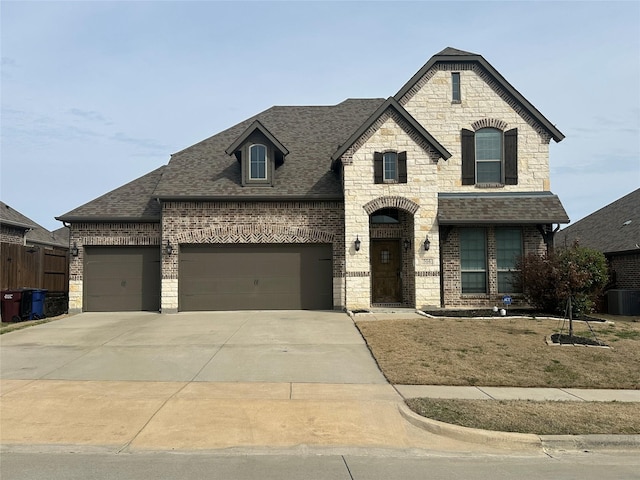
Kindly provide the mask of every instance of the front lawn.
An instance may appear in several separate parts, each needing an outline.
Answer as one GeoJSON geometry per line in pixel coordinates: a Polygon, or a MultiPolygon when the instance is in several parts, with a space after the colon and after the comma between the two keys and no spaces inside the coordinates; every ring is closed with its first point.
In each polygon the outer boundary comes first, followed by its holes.
{"type": "MultiPolygon", "coordinates": [[[[356,323],[387,379],[393,384],[466,385],[532,387],[640,389],[640,323],[626,321],[589,323],[598,340],[607,344],[612,348],[576,346],[549,346],[544,339],[560,331],[567,332],[568,321],[528,318],[493,318],[484,320],[471,318],[424,318],[408,320],[361,321],[356,317],[356,323]]],[[[592,338],[592,333],[585,322],[574,321],[574,335],[592,338]]]]}

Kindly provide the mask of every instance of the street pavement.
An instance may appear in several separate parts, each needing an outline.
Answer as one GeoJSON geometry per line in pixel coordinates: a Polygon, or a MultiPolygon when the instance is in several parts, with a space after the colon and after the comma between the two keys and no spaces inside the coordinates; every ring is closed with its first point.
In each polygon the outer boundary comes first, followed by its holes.
{"type": "MultiPolygon", "coordinates": [[[[499,454],[510,451],[523,455],[543,456],[544,441],[535,435],[489,433],[484,434],[416,418],[404,405],[403,396],[443,396],[501,398],[526,396],[526,391],[470,387],[462,391],[446,387],[391,386],[386,382],[350,317],[341,312],[261,311],[164,314],[140,313],[84,313],[0,336],[0,389],[1,439],[3,455],[41,446],[98,449],[115,455],[163,451],[202,452],[241,449],[294,449],[311,449],[329,454],[357,449],[362,453],[395,451],[499,454]]],[[[597,399],[597,392],[544,389],[535,396],[579,400],[597,399]]],[[[605,392],[619,401],[638,401],[637,392],[605,392]]],[[[625,445],[637,445],[637,435],[625,445]]]]}

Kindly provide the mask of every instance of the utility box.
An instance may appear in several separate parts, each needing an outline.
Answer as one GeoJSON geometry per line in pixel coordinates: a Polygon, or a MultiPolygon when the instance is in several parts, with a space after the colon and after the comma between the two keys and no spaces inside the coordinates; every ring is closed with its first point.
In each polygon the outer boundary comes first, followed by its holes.
{"type": "Polygon", "coordinates": [[[608,309],[608,313],[614,315],[620,315],[631,316],[640,315],[640,290],[624,289],[612,289],[607,292],[608,309]]]}

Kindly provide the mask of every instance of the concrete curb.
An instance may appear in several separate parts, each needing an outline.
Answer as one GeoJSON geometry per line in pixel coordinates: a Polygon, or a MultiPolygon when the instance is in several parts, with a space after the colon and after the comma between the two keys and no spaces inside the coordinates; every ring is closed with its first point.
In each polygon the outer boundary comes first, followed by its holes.
{"type": "Polygon", "coordinates": [[[640,435],[544,435],[540,437],[545,451],[553,450],[558,451],[574,451],[611,450],[618,450],[631,451],[640,450],[640,435]]]}
{"type": "Polygon", "coordinates": [[[543,452],[543,442],[539,436],[532,434],[487,431],[454,425],[434,420],[418,415],[402,402],[398,407],[400,413],[408,422],[417,427],[434,434],[461,441],[495,447],[508,449],[543,452]]]}

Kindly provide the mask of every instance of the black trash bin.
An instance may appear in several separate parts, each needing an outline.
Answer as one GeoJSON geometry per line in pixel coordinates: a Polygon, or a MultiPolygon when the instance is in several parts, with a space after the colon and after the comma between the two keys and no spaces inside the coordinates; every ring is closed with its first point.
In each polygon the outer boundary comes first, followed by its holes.
{"type": "Polygon", "coordinates": [[[32,289],[17,289],[15,290],[6,290],[1,292],[1,306],[2,322],[19,322],[23,320],[30,319],[32,314],[32,289]]]}

